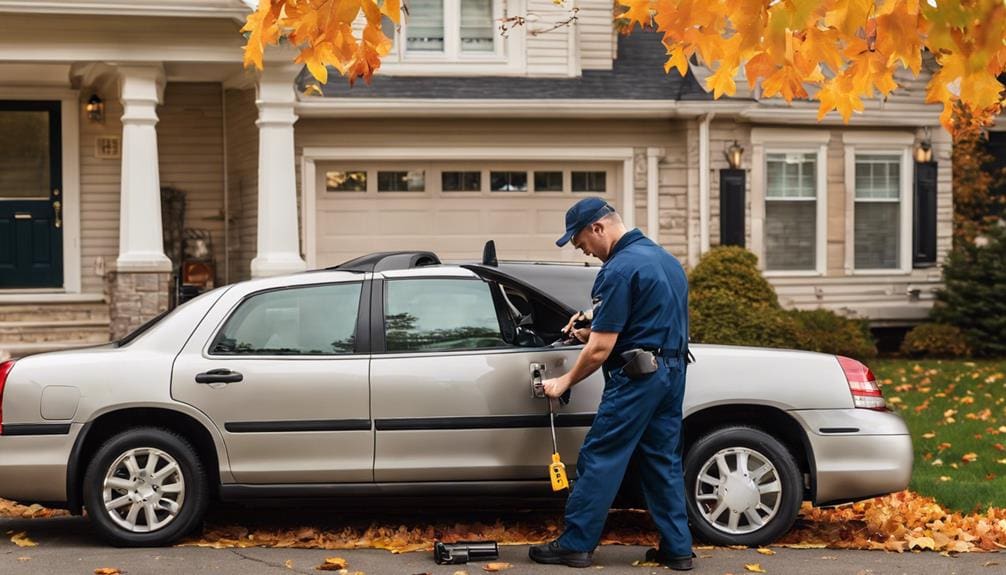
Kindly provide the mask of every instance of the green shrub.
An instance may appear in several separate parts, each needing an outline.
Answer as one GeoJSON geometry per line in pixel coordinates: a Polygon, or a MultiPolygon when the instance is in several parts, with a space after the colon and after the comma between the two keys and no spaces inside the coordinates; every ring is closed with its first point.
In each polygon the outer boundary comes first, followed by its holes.
{"type": "Polygon", "coordinates": [[[731,345],[740,345],[764,347],[798,348],[800,343],[797,335],[799,328],[798,323],[782,310],[763,303],[752,303],[740,294],[722,289],[716,289],[711,291],[701,292],[701,296],[690,300],[690,336],[692,342],[731,345]]]}
{"type": "Polygon", "coordinates": [[[869,330],[867,322],[841,316],[829,310],[819,309],[815,310],[791,310],[787,312],[796,322],[799,330],[797,336],[800,349],[841,355],[860,360],[866,360],[876,357],[877,350],[869,330]]]}
{"type": "Polygon", "coordinates": [[[970,355],[971,351],[961,330],[952,325],[935,323],[926,323],[915,327],[907,333],[900,350],[904,354],[910,356],[921,356],[954,358],[970,355]]]}
{"type": "Polygon", "coordinates": [[[780,308],[774,289],[757,268],[757,257],[746,249],[734,246],[715,247],[703,256],[698,264],[689,274],[690,298],[699,300],[705,292],[720,290],[735,294],[740,300],[753,304],[763,304],[775,308],[780,308]]]}
{"type": "Polygon", "coordinates": [[[953,325],[962,331],[968,343],[976,354],[990,356],[1006,356],[1006,228],[1000,225],[989,229],[984,239],[973,243],[962,241],[948,256],[943,269],[945,288],[937,294],[937,301],[930,316],[935,322],[953,325]]]}

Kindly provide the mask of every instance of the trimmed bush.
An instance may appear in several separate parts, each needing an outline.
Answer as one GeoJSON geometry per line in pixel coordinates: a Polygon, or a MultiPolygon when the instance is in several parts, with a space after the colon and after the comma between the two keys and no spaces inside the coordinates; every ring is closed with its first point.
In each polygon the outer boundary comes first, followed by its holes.
{"type": "Polygon", "coordinates": [[[764,303],[752,303],[737,293],[719,289],[701,292],[701,296],[690,300],[690,335],[693,342],[729,345],[739,345],[763,347],[798,348],[800,344],[797,334],[799,330],[797,322],[782,310],[764,303]]]}
{"type": "Polygon", "coordinates": [[[799,349],[837,354],[860,360],[876,358],[877,350],[869,330],[867,322],[841,316],[829,310],[818,309],[816,310],[793,310],[786,312],[797,322],[799,331],[797,335],[799,349]]]}
{"type": "Polygon", "coordinates": [[[943,269],[945,288],[939,292],[930,316],[935,322],[953,325],[961,330],[976,355],[993,356],[1006,356],[1006,227],[1000,225],[991,227],[985,236],[972,243],[962,240],[948,256],[943,269]]]}
{"type": "Polygon", "coordinates": [[[690,296],[694,299],[700,299],[705,292],[720,290],[735,294],[740,301],[756,304],[762,304],[779,309],[779,305],[777,296],[774,289],[757,268],[757,257],[746,249],[734,246],[715,247],[703,256],[698,264],[689,275],[690,296]]]}
{"type": "Polygon", "coordinates": [[[961,330],[952,325],[935,323],[926,323],[915,327],[906,334],[900,349],[901,353],[910,356],[923,356],[952,358],[968,356],[972,352],[961,330]]]}
{"type": "Polygon", "coordinates": [[[827,310],[803,311],[788,311],[781,309],[774,289],[757,268],[757,257],[752,253],[740,247],[718,247],[705,254],[689,276],[690,292],[689,300],[691,341],[701,343],[801,349],[845,355],[859,359],[876,357],[876,349],[864,322],[848,319],[827,310]]]}

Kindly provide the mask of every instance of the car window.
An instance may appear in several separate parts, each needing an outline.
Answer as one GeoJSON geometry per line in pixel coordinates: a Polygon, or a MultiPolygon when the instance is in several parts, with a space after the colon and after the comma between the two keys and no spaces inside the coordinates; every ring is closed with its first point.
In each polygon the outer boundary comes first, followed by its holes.
{"type": "Polygon", "coordinates": [[[504,340],[489,285],[481,280],[449,279],[390,280],[386,284],[385,312],[386,346],[388,351],[430,351],[495,348],[509,345],[504,340]]]}
{"type": "Polygon", "coordinates": [[[241,355],[329,355],[353,353],[361,287],[362,283],[346,283],[285,289],[260,293],[247,299],[235,310],[213,342],[210,353],[241,355]]]}

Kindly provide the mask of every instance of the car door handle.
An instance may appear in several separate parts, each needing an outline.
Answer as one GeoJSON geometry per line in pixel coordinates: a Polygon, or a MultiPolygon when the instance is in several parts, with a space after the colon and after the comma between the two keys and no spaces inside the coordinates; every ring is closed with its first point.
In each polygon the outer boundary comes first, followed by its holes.
{"type": "Polygon", "coordinates": [[[531,381],[531,398],[544,398],[545,396],[543,385],[543,378],[545,371],[545,364],[541,363],[530,363],[531,381]]]}
{"type": "Polygon", "coordinates": [[[200,384],[223,383],[233,383],[243,381],[243,376],[241,373],[224,368],[219,369],[215,369],[195,375],[195,381],[200,384]]]}

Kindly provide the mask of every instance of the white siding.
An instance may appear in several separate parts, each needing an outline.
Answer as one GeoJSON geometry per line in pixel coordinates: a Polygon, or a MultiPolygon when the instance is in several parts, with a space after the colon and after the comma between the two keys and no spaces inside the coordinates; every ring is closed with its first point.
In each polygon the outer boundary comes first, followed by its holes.
{"type": "Polygon", "coordinates": [[[570,67],[570,58],[575,57],[570,51],[570,34],[577,34],[577,25],[565,26],[548,32],[535,35],[530,32],[537,30],[543,30],[569,18],[569,8],[555,5],[551,0],[528,0],[528,14],[536,14],[540,21],[528,25],[528,32],[526,39],[527,72],[529,76],[545,76],[568,75],[570,67]]]}
{"type": "MultiPolygon", "coordinates": [[[[94,124],[87,120],[86,115],[81,114],[80,133],[80,148],[81,248],[81,258],[82,292],[87,293],[105,293],[105,276],[97,274],[102,269],[111,269],[118,254],[121,159],[99,159],[95,157],[95,145],[97,136],[112,135],[121,136],[122,128],[120,120],[122,113],[121,103],[109,94],[101,94],[105,101],[105,124],[94,124]],[[104,267],[96,265],[100,257],[104,267]]],[[[81,95],[81,109],[91,92],[83,91],[81,95]]]]}
{"type": "Polygon", "coordinates": [[[577,24],[579,39],[579,47],[582,70],[611,70],[613,65],[614,54],[613,3],[609,0],[580,0],[577,4],[580,8],[579,17],[577,24]]]}
{"type": "Polygon", "coordinates": [[[257,114],[254,90],[227,90],[225,98],[226,112],[228,184],[230,225],[230,282],[245,280],[250,277],[250,262],[255,257],[257,241],[258,148],[258,129],[255,125],[257,114]]]}
{"type": "Polygon", "coordinates": [[[221,85],[212,83],[169,83],[165,88],[164,104],[158,108],[157,140],[160,163],[160,182],[163,187],[173,187],[185,193],[186,198],[185,227],[209,231],[212,239],[217,286],[223,279],[224,238],[223,143],[223,110],[221,85]]]}

